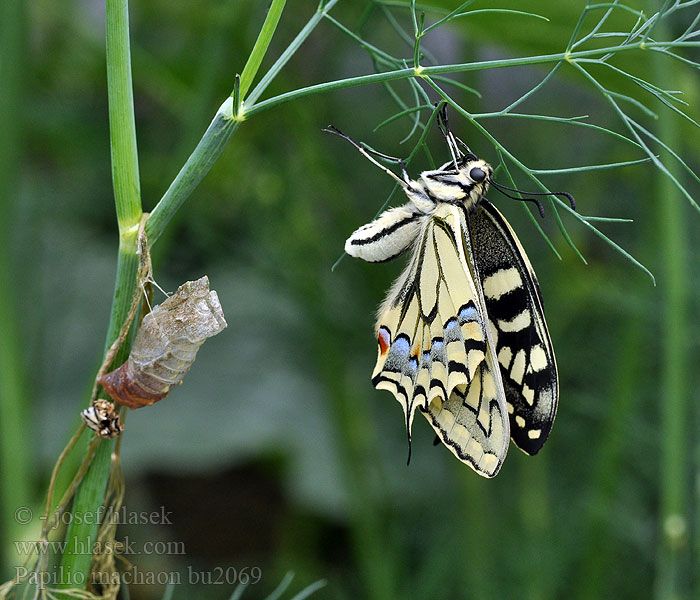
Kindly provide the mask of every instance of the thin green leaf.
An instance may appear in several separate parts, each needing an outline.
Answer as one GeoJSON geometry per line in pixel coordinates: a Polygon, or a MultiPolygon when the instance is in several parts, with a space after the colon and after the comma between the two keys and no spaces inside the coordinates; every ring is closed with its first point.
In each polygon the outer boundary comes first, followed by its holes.
{"type": "Polygon", "coordinates": [[[395,57],[394,57],[368,42],[352,31],[330,15],[325,13],[325,19],[335,26],[346,35],[357,43],[366,50],[370,51],[374,56],[376,58],[381,58],[391,65],[395,68],[401,66],[401,60],[395,57]]]}
{"type": "Polygon", "coordinates": [[[625,223],[633,223],[634,221],[633,219],[625,218],[608,217],[592,216],[587,216],[581,215],[581,218],[587,221],[594,222],[602,222],[625,223]]]}
{"type": "Polygon", "coordinates": [[[483,97],[478,91],[455,80],[445,77],[438,75],[434,75],[433,79],[452,85],[468,93],[476,95],[479,98],[483,97]]]}
{"type": "Polygon", "coordinates": [[[304,600],[313,594],[320,589],[327,585],[327,580],[320,580],[312,584],[311,584],[294,596],[291,600],[304,600]]]}
{"type": "Polygon", "coordinates": [[[551,79],[561,66],[562,62],[558,62],[540,82],[519,98],[500,111],[502,113],[510,112],[514,108],[525,101],[543,87],[551,79]]]}
{"type": "Polygon", "coordinates": [[[473,4],[475,0],[466,0],[456,8],[448,13],[446,16],[431,25],[424,30],[424,34],[429,32],[429,31],[438,27],[449,20],[453,15],[457,14],[462,11],[471,4],[473,4]]]}
{"type": "Polygon", "coordinates": [[[643,42],[647,40],[656,26],[662,19],[669,8],[669,6],[674,0],[665,0],[660,10],[654,15],[649,19],[650,25],[643,38],[643,42]]]}
{"type": "Polygon", "coordinates": [[[624,112],[610,95],[607,95],[604,87],[580,65],[574,63],[573,66],[579,70],[608,100],[616,112],[657,168],[666,176],[670,179],[697,211],[700,212],[700,207],[685,188],[648,147],[643,141],[637,132],[637,128],[651,136],[645,128],[629,117],[624,112]]]}
{"type": "MultiPolygon", "coordinates": [[[[371,0],[373,4],[394,8],[408,9],[410,8],[406,1],[399,0],[371,0]]],[[[415,5],[416,9],[424,12],[438,14],[447,14],[451,11],[442,7],[432,5],[420,4],[416,3],[415,5]]],[[[473,2],[474,0],[469,0],[473,2]]]]}
{"type": "Polygon", "coordinates": [[[571,211],[579,220],[590,229],[599,237],[616,250],[622,254],[625,258],[644,271],[651,279],[655,287],[656,281],[652,272],[629,253],[590,223],[590,219],[581,218],[575,211],[571,211]]]}
{"type": "Polygon", "coordinates": [[[451,21],[460,18],[473,15],[487,13],[516,14],[522,16],[527,16],[537,18],[549,22],[549,19],[545,16],[534,13],[524,11],[509,9],[475,9],[477,10],[468,11],[457,14],[446,20],[451,21]]]}
{"type": "Polygon", "coordinates": [[[433,105],[420,105],[418,106],[411,107],[397,113],[386,119],[377,125],[373,130],[375,132],[389,124],[394,121],[402,117],[412,113],[427,109],[431,109],[432,111],[433,105]]]}
{"type": "Polygon", "coordinates": [[[294,573],[290,571],[285,574],[285,575],[280,583],[277,587],[272,593],[267,596],[265,600],[278,600],[287,589],[292,582],[294,578],[294,573]]]}
{"type": "Polygon", "coordinates": [[[624,77],[629,79],[642,88],[656,96],[660,100],[665,99],[680,103],[687,106],[689,104],[673,94],[681,94],[681,91],[674,91],[664,90],[655,85],[625,71],[609,63],[605,62],[604,63],[595,60],[591,61],[583,60],[578,62],[592,62],[603,65],[616,72],[624,77]]]}
{"type": "Polygon", "coordinates": [[[642,159],[593,165],[586,165],[577,167],[573,167],[552,169],[537,169],[531,168],[530,171],[537,174],[556,174],[589,171],[610,169],[643,163],[650,162],[651,159],[647,157],[642,159]]]}
{"type": "MultiPolygon", "coordinates": [[[[388,22],[402,41],[414,52],[415,47],[415,38],[406,32],[398,21],[386,6],[382,5],[382,12],[388,22]]],[[[438,62],[433,54],[423,48],[423,54],[428,61],[432,64],[437,64],[438,62]]]]}
{"type": "Polygon", "coordinates": [[[515,118],[522,118],[558,122],[576,126],[589,128],[600,131],[614,137],[627,142],[641,149],[643,148],[639,143],[626,136],[614,131],[598,125],[577,120],[579,118],[564,118],[552,116],[540,115],[534,115],[515,113],[508,113],[504,114],[496,113],[490,113],[486,114],[474,114],[474,118],[478,120],[486,118],[500,117],[515,118]]]}
{"type": "MultiPolygon", "coordinates": [[[[420,113],[416,111],[412,127],[408,134],[400,141],[400,144],[403,144],[410,139],[418,128],[420,124],[420,113]]],[[[414,93],[414,99],[416,103],[416,106],[420,106],[418,96],[415,90],[415,86],[412,86],[414,93]]]]}
{"type": "Polygon", "coordinates": [[[272,0],[271,4],[257,39],[241,74],[240,89],[240,96],[244,99],[255,77],[273,36],[286,3],[286,0],[272,0]]]}
{"type": "Polygon", "coordinates": [[[700,63],[691,60],[676,54],[669,51],[665,48],[656,48],[655,51],[661,53],[670,57],[676,60],[678,60],[696,69],[700,69],[700,63]]]}
{"type": "Polygon", "coordinates": [[[575,42],[577,36],[581,25],[585,17],[590,11],[590,6],[587,6],[582,13],[578,23],[566,48],[568,49],[575,47],[584,43],[596,34],[604,24],[612,12],[618,5],[617,0],[615,0],[608,8],[591,31],[579,41],[575,42]]]}
{"type": "Polygon", "coordinates": [[[319,5],[319,8],[309,20],[299,33],[286,48],[275,62],[263,76],[260,81],[246,98],[246,104],[254,104],[257,100],[264,92],[277,75],[313,31],[326,14],[334,7],[338,0],[329,0],[323,6],[319,5]]]}
{"type": "MultiPolygon", "coordinates": [[[[679,162],[686,172],[698,182],[700,182],[700,178],[684,160],[667,145],[640,124],[632,120],[632,125],[638,129],[648,137],[660,145],[679,162]]],[[[668,174],[675,183],[690,202],[693,207],[700,212],[700,207],[680,183],[667,170],[663,172],[668,174]]]]}
{"type": "Polygon", "coordinates": [[[634,105],[647,115],[654,119],[658,119],[658,115],[639,101],[627,95],[616,92],[609,90],[605,90],[607,95],[627,102],[634,105]]]}
{"type": "MultiPolygon", "coordinates": [[[[539,222],[530,210],[526,203],[523,201],[522,206],[531,222],[553,252],[559,260],[563,260],[561,256],[546,233],[542,228],[539,222]]],[[[506,174],[511,187],[515,188],[516,184],[506,164],[503,154],[500,149],[497,149],[497,153],[499,157],[499,166],[502,167],[506,174]]]]}
{"type": "Polygon", "coordinates": [[[234,590],[229,600],[240,600],[247,586],[247,584],[245,584],[239,583],[235,589],[234,590]]]}
{"type": "MultiPolygon", "coordinates": [[[[441,89],[431,78],[426,76],[425,79],[441,97],[457,111],[470,121],[496,148],[501,150],[510,160],[539,186],[545,191],[550,192],[535,175],[521,162],[511,153],[470,114],[441,89]]],[[[587,264],[585,259],[574,243],[565,228],[560,216],[557,211],[553,200],[549,199],[558,225],[563,237],[581,260],[587,264]]],[[[564,203],[557,198],[554,199],[564,206],[564,203]]]]}

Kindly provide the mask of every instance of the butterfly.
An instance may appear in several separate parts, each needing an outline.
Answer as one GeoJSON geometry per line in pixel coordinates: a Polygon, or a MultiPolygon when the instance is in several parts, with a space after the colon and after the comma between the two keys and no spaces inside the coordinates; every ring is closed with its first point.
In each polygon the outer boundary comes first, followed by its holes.
{"type": "MultiPolygon", "coordinates": [[[[558,376],[554,352],[545,320],[539,283],[522,246],[504,216],[484,197],[493,183],[493,167],[473,154],[463,141],[451,134],[444,106],[437,119],[452,158],[437,169],[422,172],[416,180],[409,177],[403,161],[377,152],[352,140],[332,125],[326,130],[347,139],[368,159],[398,182],[409,200],[402,206],[388,209],[371,222],[357,229],[346,241],[345,253],[369,262],[385,262],[408,252],[408,265],[394,283],[380,307],[376,323],[378,357],[372,376],[374,387],[391,391],[403,408],[410,452],[412,423],[417,410],[423,414],[447,449],[482,476],[495,477],[504,462],[511,436],[516,446],[529,455],[535,455],[546,441],[554,421],[558,402],[558,376]],[[400,163],[401,178],[373,157],[400,163]]],[[[540,202],[533,200],[544,215],[540,202]]]]}

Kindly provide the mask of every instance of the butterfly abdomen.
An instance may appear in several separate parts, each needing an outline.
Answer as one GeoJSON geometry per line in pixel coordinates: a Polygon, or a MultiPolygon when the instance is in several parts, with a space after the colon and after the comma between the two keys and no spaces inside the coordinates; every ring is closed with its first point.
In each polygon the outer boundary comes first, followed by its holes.
{"type": "Polygon", "coordinates": [[[357,257],[370,262],[382,262],[390,260],[398,256],[408,249],[415,239],[421,227],[420,220],[421,212],[404,207],[398,207],[387,211],[378,218],[355,231],[345,243],[345,252],[351,256],[357,257]]]}

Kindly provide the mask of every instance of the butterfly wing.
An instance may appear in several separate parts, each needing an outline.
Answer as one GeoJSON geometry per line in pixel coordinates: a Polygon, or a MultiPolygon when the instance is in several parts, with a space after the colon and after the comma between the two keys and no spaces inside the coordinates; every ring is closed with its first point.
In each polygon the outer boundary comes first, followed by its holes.
{"type": "Polygon", "coordinates": [[[377,325],[379,350],[372,381],[377,388],[391,391],[403,407],[409,436],[415,409],[420,408],[445,445],[460,459],[481,475],[492,477],[498,472],[507,451],[510,434],[504,393],[494,347],[490,340],[483,297],[475,285],[464,215],[455,205],[442,204],[431,214],[422,216],[420,230],[409,265],[394,285],[380,310],[377,325]]]}
{"type": "Polygon", "coordinates": [[[479,208],[470,218],[470,222],[474,251],[481,279],[487,312],[490,319],[510,417],[510,430],[513,440],[520,449],[530,455],[536,454],[547,439],[555,417],[558,399],[558,375],[553,349],[544,316],[541,294],[535,273],[517,237],[501,213],[489,201],[483,200],[479,208]]]}

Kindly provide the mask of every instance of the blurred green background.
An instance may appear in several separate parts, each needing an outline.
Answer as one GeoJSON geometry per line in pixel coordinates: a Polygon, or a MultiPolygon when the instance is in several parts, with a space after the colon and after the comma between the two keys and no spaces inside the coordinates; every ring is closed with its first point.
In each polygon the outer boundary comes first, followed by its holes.
{"type": "MultiPolygon", "coordinates": [[[[570,234],[589,262],[585,266],[566,245],[550,212],[542,224],[564,259],[559,261],[533,227],[518,203],[490,194],[517,232],[538,274],[560,372],[560,408],[550,439],[535,459],[512,449],[497,479],[482,480],[442,447],[433,447],[431,429],[416,417],[410,467],[401,410],[390,394],[374,390],[369,380],[376,356],[373,312],[404,261],[374,266],[347,258],[331,273],[348,234],[372,218],[394,184],[349,146],[319,130],[330,122],[387,154],[406,156],[416,140],[400,145],[412,124],[402,119],[375,133],[372,128],[398,110],[381,85],[306,98],[257,115],[242,125],[222,157],[180,212],[154,250],[155,279],[167,291],[207,273],[219,296],[230,327],[203,346],[185,383],[157,405],[128,413],[122,443],[127,511],[170,510],[172,524],[124,526],[118,531],[142,550],[146,541],[180,542],[179,551],[126,556],[142,572],[183,574],[174,598],[227,598],[234,585],[197,585],[187,573],[259,566],[262,576],[245,597],[264,598],[290,569],[297,574],[292,590],[323,578],[329,582],[317,598],[581,598],[700,597],[699,466],[698,316],[700,215],[649,165],[547,177],[549,187],[573,192],[582,214],[633,218],[632,224],[601,224],[602,230],[652,270],[658,284],[573,220],[564,218],[570,234]],[[663,507],[670,493],[681,507],[680,520],[669,521],[663,507]],[[679,467],[669,478],[668,453],[679,467]]],[[[0,474],[7,505],[2,509],[3,580],[15,575],[15,541],[37,539],[40,522],[23,525],[11,518],[18,505],[39,509],[54,461],[75,428],[100,357],[109,314],[116,264],[117,237],[111,183],[104,52],[104,10],[100,1],[36,1],[24,6],[22,51],[12,59],[18,102],[3,104],[2,190],[4,314],[17,328],[0,332],[5,360],[15,361],[22,426],[3,463],[25,465],[0,474]]],[[[188,156],[240,72],[266,13],[266,3],[250,0],[142,1],[131,3],[133,76],[144,210],[152,208],[188,156]]],[[[495,15],[467,18],[432,34],[423,41],[442,64],[563,51],[584,2],[499,2],[546,15],[551,22],[495,15]]],[[[634,160],[642,154],[599,133],[555,124],[511,119],[488,121],[491,133],[531,167],[552,168],[634,160]]],[[[326,80],[373,72],[366,53],[329,23],[322,23],[273,84],[268,95],[326,80]]],[[[590,115],[592,122],[623,131],[607,103],[571,69],[565,69],[522,110],[562,116],[590,115]]],[[[546,74],[544,66],[465,73],[454,78],[481,91],[482,99],[453,89],[455,99],[472,112],[496,111],[519,97],[546,74]]],[[[699,119],[698,72],[675,62],[637,53],[619,63],[667,88],[684,90],[690,116],[699,119]]],[[[649,125],[697,171],[700,136],[697,129],[670,113],[649,125]]],[[[315,11],[316,1],[289,1],[262,69],[269,65],[315,11]]],[[[412,57],[379,9],[362,25],[361,34],[388,51],[412,57]]],[[[498,163],[493,147],[455,114],[451,125],[482,158],[498,163]]],[[[351,29],[359,24],[367,4],[341,1],[332,14],[351,29]]],[[[160,598],[163,585],[131,585],[131,598],[160,598]]],[[[440,135],[433,131],[427,139],[438,163],[446,158],[440,135]]],[[[601,72],[601,82],[641,98],[641,93],[601,72]]],[[[682,32],[695,15],[692,9],[668,25],[682,32]]],[[[429,164],[421,154],[410,168],[415,175],[429,164]]],[[[395,10],[396,19],[409,30],[408,12],[395,10]]],[[[404,81],[394,86],[408,99],[412,97],[404,81]]],[[[696,195],[700,186],[679,175],[696,195]]],[[[629,15],[614,22],[630,27],[629,15]]]]}

